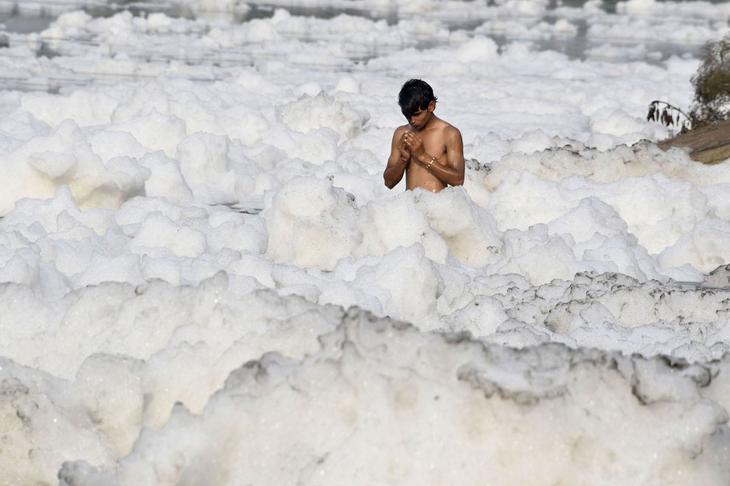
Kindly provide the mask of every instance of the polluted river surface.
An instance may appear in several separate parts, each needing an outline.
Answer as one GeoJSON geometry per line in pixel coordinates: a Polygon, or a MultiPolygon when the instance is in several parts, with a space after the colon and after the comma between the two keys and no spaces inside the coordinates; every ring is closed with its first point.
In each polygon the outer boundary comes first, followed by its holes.
{"type": "Polygon", "coordinates": [[[648,104],[657,98],[688,109],[702,45],[729,32],[730,4],[721,2],[381,1],[189,1],[120,5],[103,2],[2,2],[6,25],[0,49],[0,150],[3,162],[0,229],[0,485],[125,486],[180,485],[727,485],[730,477],[730,173],[726,164],[698,165],[682,149],[660,150],[655,142],[672,135],[668,129],[645,120],[648,104]],[[464,185],[435,193],[385,188],[382,177],[395,128],[406,123],[397,104],[398,90],[409,77],[428,80],[438,98],[436,114],[461,130],[467,169],[464,185]]]}

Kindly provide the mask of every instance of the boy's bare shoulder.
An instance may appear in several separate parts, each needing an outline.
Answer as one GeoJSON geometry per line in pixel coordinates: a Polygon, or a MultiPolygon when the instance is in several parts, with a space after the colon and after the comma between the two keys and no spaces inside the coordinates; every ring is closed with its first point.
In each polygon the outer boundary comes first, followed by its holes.
{"type": "Polygon", "coordinates": [[[394,142],[402,137],[403,133],[407,130],[407,125],[403,125],[398,127],[394,130],[393,137],[394,142]]]}
{"type": "Polygon", "coordinates": [[[394,131],[393,136],[394,140],[400,138],[407,129],[408,125],[404,125],[397,127],[394,131]]]}
{"type": "Polygon", "coordinates": [[[442,129],[447,132],[456,133],[460,133],[458,129],[454,126],[448,122],[442,119],[439,120],[443,123],[442,129]]]}
{"type": "Polygon", "coordinates": [[[450,138],[458,136],[461,136],[459,129],[444,120],[439,120],[444,124],[441,128],[443,134],[446,138],[450,138]]]}

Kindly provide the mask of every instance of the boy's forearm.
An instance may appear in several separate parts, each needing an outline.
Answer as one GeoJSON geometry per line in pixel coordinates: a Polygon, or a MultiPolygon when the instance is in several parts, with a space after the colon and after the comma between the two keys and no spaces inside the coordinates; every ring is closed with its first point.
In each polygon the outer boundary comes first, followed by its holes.
{"type": "Polygon", "coordinates": [[[390,189],[394,187],[399,183],[402,178],[405,171],[405,166],[400,164],[396,165],[388,165],[385,170],[383,174],[384,182],[386,186],[390,189]]]}
{"type": "Polygon", "coordinates": [[[424,167],[443,183],[454,186],[457,185],[462,185],[465,177],[455,169],[451,167],[441,164],[437,157],[433,157],[425,154],[420,156],[416,159],[420,165],[424,167]]]}

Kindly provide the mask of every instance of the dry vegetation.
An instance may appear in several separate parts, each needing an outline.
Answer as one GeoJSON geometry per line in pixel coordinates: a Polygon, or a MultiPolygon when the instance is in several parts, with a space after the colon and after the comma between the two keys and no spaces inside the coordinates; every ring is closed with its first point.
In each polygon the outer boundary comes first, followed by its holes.
{"type": "Polygon", "coordinates": [[[689,115],[694,128],[711,123],[727,120],[730,113],[730,35],[719,41],[709,43],[705,48],[705,54],[701,65],[692,80],[695,91],[695,98],[689,115]]]}

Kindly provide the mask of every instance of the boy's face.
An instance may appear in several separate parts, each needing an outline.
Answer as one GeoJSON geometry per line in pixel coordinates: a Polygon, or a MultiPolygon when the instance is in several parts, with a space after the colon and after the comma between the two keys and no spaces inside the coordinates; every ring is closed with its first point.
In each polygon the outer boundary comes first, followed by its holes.
{"type": "Polygon", "coordinates": [[[426,109],[421,109],[419,110],[409,118],[407,117],[408,122],[415,130],[419,130],[423,128],[428,122],[435,108],[435,101],[430,101],[426,109]]]}

